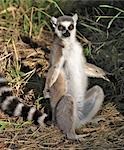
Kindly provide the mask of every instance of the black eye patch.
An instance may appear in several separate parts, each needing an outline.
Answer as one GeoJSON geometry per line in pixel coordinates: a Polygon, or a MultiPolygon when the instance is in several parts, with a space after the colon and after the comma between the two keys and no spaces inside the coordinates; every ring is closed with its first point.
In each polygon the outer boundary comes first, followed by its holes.
{"type": "Polygon", "coordinates": [[[74,25],[72,23],[68,28],[69,30],[73,30],[74,29],[74,25]]]}
{"type": "Polygon", "coordinates": [[[64,26],[60,25],[58,27],[59,32],[60,31],[64,31],[66,28],[64,26]]]}

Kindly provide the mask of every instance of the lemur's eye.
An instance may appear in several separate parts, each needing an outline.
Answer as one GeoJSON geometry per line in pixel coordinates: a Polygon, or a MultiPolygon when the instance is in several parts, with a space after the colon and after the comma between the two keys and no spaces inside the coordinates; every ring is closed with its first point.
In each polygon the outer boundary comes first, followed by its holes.
{"type": "Polygon", "coordinates": [[[65,27],[61,25],[59,25],[58,28],[58,30],[62,31],[65,30],[65,27]]]}
{"type": "Polygon", "coordinates": [[[69,30],[73,30],[74,29],[74,25],[72,23],[68,28],[69,30]]]}

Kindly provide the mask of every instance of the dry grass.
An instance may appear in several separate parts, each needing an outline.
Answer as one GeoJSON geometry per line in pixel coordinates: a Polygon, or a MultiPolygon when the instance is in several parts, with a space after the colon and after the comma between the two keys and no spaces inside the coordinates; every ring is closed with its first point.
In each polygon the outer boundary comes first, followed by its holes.
{"type": "MultiPolygon", "coordinates": [[[[108,17],[107,23],[104,24],[104,17],[96,15],[97,21],[92,20],[87,17],[80,16],[80,20],[78,28],[79,32],[78,37],[84,47],[85,53],[89,61],[92,62],[113,74],[113,76],[109,78],[112,82],[108,83],[100,79],[90,79],[90,86],[97,84],[101,85],[105,92],[106,96],[104,104],[101,110],[94,121],[84,126],[77,132],[85,135],[83,141],[69,141],[64,136],[56,127],[37,127],[30,122],[24,122],[19,118],[10,118],[1,112],[0,115],[0,149],[18,149],[25,150],[29,149],[33,150],[48,149],[81,149],[85,150],[98,149],[123,149],[124,145],[124,101],[123,103],[124,95],[124,82],[123,75],[124,71],[123,62],[123,53],[122,51],[124,47],[123,41],[124,35],[122,27],[124,24],[123,20],[118,18],[120,14],[117,14],[120,12],[123,14],[120,10],[113,19],[108,17]],[[85,36],[84,38],[81,33],[85,36]],[[88,41],[85,37],[89,39],[88,41]]],[[[2,1],[0,7],[0,65],[1,63],[0,72],[4,74],[10,83],[10,86],[13,87],[14,94],[22,98],[24,103],[31,105],[35,105],[38,109],[41,109],[42,97],[42,92],[44,85],[45,74],[48,68],[48,54],[52,41],[52,35],[49,23],[50,14],[53,14],[52,11],[57,13],[57,9],[61,15],[63,13],[55,1],[48,1],[41,4],[38,0],[35,4],[30,0],[26,4],[24,0],[13,2],[12,0],[9,2],[2,1]],[[33,41],[29,38],[33,37],[33,41]]]]}
{"type": "Polygon", "coordinates": [[[102,110],[99,114],[97,119],[93,120],[93,122],[86,125],[82,127],[78,133],[84,134],[84,139],[81,140],[83,141],[70,141],[66,139],[65,138],[56,127],[47,127],[43,128],[37,127],[27,122],[27,124],[25,121],[25,123],[18,119],[11,119],[9,117],[7,121],[6,119],[7,124],[4,130],[1,130],[1,133],[0,138],[1,142],[0,144],[7,148],[14,149],[33,149],[31,150],[38,149],[36,150],[43,149],[94,149],[123,149],[124,145],[124,118],[116,109],[111,103],[108,104],[102,108],[102,110]]]}

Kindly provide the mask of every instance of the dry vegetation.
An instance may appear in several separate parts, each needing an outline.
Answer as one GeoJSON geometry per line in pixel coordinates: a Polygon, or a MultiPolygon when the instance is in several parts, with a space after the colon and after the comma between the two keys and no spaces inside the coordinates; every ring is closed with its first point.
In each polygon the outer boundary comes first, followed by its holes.
{"type": "MultiPolygon", "coordinates": [[[[90,79],[90,86],[97,84],[101,85],[105,92],[106,96],[104,104],[101,110],[92,122],[82,127],[78,132],[85,135],[83,141],[69,141],[64,136],[56,127],[47,127],[43,128],[35,126],[30,122],[24,122],[19,118],[11,118],[1,112],[0,113],[0,149],[24,150],[31,149],[29,150],[50,149],[81,149],[85,150],[98,149],[98,150],[105,149],[117,149],[119,150],[124,149],[124,79],[124,35],[124,10],[118,7],[114,7],[107,5],[99,6],[85,9],[86,16],[79,12],[78,37],[81,42],[88,60],[88,61],[93,63],[113,74],[109,77],[112,82],[109,83],[100,79],[90,79]]],[[[44,80],[48,67],[48,57],[50,48],[52,41],[52,30],[49,22],[51,15],[58,15],[63,14],[64,10],[62,11],[59,6],[59,0],[48,0],[44,1],[36,0],[37,1],[29,0],[1,0],[0,5],[0,71],[8,80],[13,88],[14,94],[22,98],[24,103],[31,105],[35,105],[39,110],[43,107],[42,103],[42,92],[44,85],[44,80]]]]}

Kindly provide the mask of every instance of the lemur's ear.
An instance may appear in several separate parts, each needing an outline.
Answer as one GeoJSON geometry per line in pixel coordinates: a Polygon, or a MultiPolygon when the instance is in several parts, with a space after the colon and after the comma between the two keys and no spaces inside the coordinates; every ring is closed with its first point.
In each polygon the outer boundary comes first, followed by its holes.
{"type": "Polygon", "coordinates": [[[56,27],[57,19],[58,18],[52,17],[51,20],[51,22],[54,28],[56,27]]]}
{"type": "Polygon", "coordinates": [[[74,14],[72,18],[73,18],[74,22],[76,23],[78,19],[78,15],[76,14],[74,14]]]}

